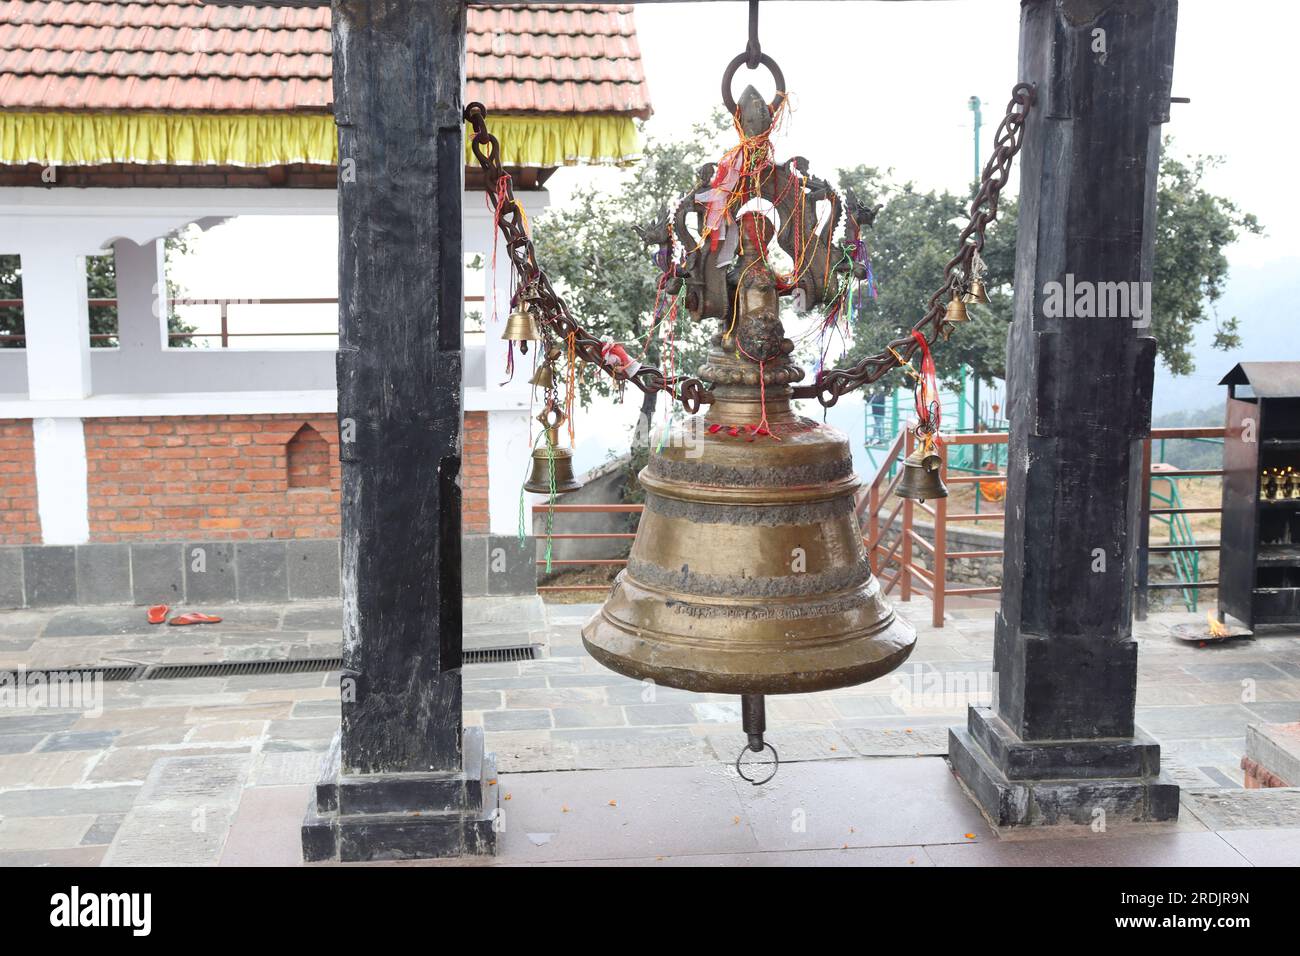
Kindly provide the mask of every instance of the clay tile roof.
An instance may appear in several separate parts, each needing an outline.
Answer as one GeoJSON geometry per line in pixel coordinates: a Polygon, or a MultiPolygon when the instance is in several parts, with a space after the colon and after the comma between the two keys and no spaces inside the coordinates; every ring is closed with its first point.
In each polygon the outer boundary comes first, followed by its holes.
{"type": "MultiPolygon", "coordinates": [[[[331,104],[330,15],[328,8],[212,6],[197,0],[0,0],[0,110],[324,111],[331,104]]],[[[470,8],[468,15],[467,97],[500,112],[566,112],[650,115],[650,104],[630,5],[566,4],[532,8],[524,6],[470,8]]]]}

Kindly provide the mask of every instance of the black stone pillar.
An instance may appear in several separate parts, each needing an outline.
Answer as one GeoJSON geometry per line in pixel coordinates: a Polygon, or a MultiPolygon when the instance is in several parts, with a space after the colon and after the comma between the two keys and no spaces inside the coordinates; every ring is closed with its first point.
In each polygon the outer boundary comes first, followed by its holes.
{"type": "Polygon", "coordinates": [[[1020,76],[1036,86],[1037,101],[1026,130],[1022,155],[1014,320],[1008,339],[1008,416],[1011,422],[1003,592],[995,639],[996,702],[993,708],[971,707],[966,728],[951,731],[950,758],[955,771],[996,825],[1174,819],[1178,810],[1178,787],[1159,775],[1159,747],[1134,727],[1137,652],[1131,631],[1142,439],[1149,431],[1155,348],[1148,331],[1152,264],[1161,127],[1169,110],[1177,0],[1027,0],[1022,7],[1020,76]]]}
{"type": "Polygon", "coordinates": [[[465,63],[465,7],[460,0],[335,0],[332,11],[335,114],[339,130],[339,350],[337,366],[342,484],[342,584],[344,615],[341,739],[327,764],[303,829],[305,858],[354,860],[455,855],[490,851],[493,842],[492,811],[496,805],[491,760],[483,754],[481,731],[463,734],[461,684],[460,439],[462,415],[462,301],[463,83],[465,63]]]}

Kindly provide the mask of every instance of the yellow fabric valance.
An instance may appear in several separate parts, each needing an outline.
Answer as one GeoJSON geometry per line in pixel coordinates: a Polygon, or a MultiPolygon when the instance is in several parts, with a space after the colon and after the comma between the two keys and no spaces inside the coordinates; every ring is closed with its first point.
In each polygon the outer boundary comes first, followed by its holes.
{"type": "MultiPolygon", "coordinates": [[[[0,112],[0,165],[40,164],[54,166],[79,166],[124,163],[261,167],[298,163],[337,165],[339,148],[332,115],[283,113],[267,114],[11,112],[0,112]]],[[[502,161],[507,166],[552,167],[587,164],[626,165],[639,157],[639,137],[631,117],[604,114],[502,115],[490,117],[491,129],[502,143],[502,161]]],[[[466,138],[466,163],[477,167],[466,138]]]]}

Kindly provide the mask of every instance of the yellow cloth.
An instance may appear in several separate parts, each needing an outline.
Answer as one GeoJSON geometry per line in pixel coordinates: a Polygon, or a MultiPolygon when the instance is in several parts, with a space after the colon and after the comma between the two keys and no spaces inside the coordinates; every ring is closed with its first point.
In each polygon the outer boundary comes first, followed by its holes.
{"type": "MultiPolygon", "coordinates": [[[[0,165],[36,164],[59,166],[135,163],[167,165],[223,165],[259,167],[298,163],[338,165],[338,147],[334,121],[331,115],[282,113],[266,114],[9,112],[0,112],[0,165]]],[[[625,165],[639,157],[639,137],[631,117],[596,114],[540,115],[491,115],[489,126],[502,144],[504,166],[549,167],[584,164],[625,165]]],[[[466,163],[477,167],[466,137],[466,163]]]]}

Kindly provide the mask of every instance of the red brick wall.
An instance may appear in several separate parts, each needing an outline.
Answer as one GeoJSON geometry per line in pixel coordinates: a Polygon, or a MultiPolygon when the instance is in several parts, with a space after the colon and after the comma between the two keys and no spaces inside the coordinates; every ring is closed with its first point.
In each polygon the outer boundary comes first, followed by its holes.
{"type": "Polygon", "coordinates": [[[37,507],[32,426],[31,420],[0,419],[0,545],[40,544],[41,536],[37,507]]]}
{"type": "Polygon", "coordinates": [[[462,532],[467,533],[485,533],[489,532],[488,412],[465,412],[462,460],[462,532]]]}
{"type": "MultiPolygon", "coordinates": [[[[88,474],[89,520],[92,542],[183,539],[326,538],[339,535],[339,475],[337,422],[332,415],[261,415],[84,419],[88,474]]],[[[41,541],[37,512],[31,420],[0,420],[0,545],[35,544],[41,541]]],[[[463,452],[463,528],[466,533],[488,532],[487,412],[465,413],[463,452]]]]}
{"type": "Polygon", "coordinates": [[[339,530],[337,424],[332,415],[262,415],[238,416],[111,418],[85,420],[91,540],[101,541],[178,539],[320,538],[337,536],[339,530]],[[328,449],[328,481],[325,487],[290,488],[286,446],[304,424],[312,425],[328,449]]]}
{"type": "MultiPolygon", "coordinates": [[[[338,424],[331,415],[206,415],[193,418],[86,419],[86,459],[91,541],[159,541],[187,537],[220,540],[227,538],[338,537],[338,424]]],[[[466,533],[487,532],[487,413],[465,413],[462,516],[466,533]]],[[[27,475],[31,475],[31,421],[18,421],[26,429],[27,475]]],[[[36,536],[34,482],[29,476],[32,534],[36,536]]],[[[5,449],[4,432],[0,427],[0,449],[5,449]]],[[[8,531],[8,525],[0,525],[0,535],[8,531]]]]}

